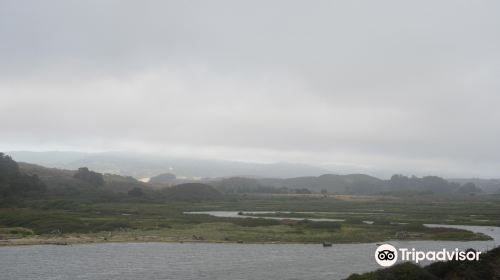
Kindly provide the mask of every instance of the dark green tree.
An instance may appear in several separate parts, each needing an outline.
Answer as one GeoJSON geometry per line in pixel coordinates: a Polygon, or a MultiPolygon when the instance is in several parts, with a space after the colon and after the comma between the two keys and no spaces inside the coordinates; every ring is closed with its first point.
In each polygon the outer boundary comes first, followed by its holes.
{"type": "Polygon", "coordinates": [[[84,181],[93,186],[100,186],[104,185],[104,181],[103,176],[101,173],[96,173],[98,172],[91,171],[86,167],[80,167],[74,177],[75,178],[84,181]]]}
{"type": "Polygon", "coordinates": [[[21,173],[18,165],[10,156],[0,153],[0,197],[10,197],[34,195],[46,192],[46,186],[39,179],[37,175],[29,175],[21,173]]]}
{"type": "Polygon", "coordinates": [[[134,188],[128,191],[128,195],[131,196],[136,197],[140,197],[144,196],[144,192],[143,189],[142,189],[138,187],[134,187],[134,188]]]}

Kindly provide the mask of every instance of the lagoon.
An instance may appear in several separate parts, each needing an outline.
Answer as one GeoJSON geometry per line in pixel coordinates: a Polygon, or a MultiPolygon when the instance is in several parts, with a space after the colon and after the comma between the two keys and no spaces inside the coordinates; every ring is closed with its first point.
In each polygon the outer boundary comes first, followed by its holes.
{"type": "MultiPolygon", "coordinates": [[[[249,279],[268,279],[285,280],[300,279],[311,280],[342,279],[353,273],[362,273],[380,268],[373,258],[377,243],[335,244],[331,247],[324,248],[319,244],[252,244],[218,243],[103,243],[99,244],[84,244],[68,246],[47,245],[15,246],[0,247],[0,279],[25,279],[29,280],[40,279],[63,280],[69,279],[96,280],[129,280],[141,279],[145,280],[176,279],[215,279],[226,280],[249,279]]],[[[480,226],[430,225],[427,226],[444,226],[465,229],[490,235],[493,239],[488,241],[391,241],[387,242],[398,248],[415,248],[419,250],[456,249],[464,250],[470,248],[483,251],[500,245],[500,227],[480,226]]]]}

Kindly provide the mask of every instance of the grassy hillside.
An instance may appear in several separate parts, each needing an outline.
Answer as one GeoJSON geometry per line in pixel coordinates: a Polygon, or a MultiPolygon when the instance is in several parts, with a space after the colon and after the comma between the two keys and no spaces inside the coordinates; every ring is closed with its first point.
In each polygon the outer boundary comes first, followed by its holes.
{"type": "MultiPolygon", "coordinates": [[[[74,189],[78,189],[82,190],[94,188],[95,186],[88,182],[75,178],[76,170],[69,170],[53,168],[49,168],[33,164],[20,162],[18,164],[21,172],[30,175],[37,174],[40,180],[46,184],[49,190],[74,189]]],[[[131,177],[112,174],[103,174],[103,177],[105,184],[101,186],[103,190],[107,190],[117,192],[127,192],[136,187],[143,188],[147,188],[147,184],[141,182],[131,177]]]]}

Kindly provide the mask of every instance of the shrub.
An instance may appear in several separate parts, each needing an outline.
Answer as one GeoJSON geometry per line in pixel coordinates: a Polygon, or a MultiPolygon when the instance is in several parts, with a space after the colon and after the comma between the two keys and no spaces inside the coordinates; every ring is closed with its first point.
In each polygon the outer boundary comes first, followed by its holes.
{"type": "Polygon", "coordinates": [[[236,219],[232,219],[232,223],[241,226],[247,227],[268,226],[280,225],[280,221],[272,219],[254,218],[234,218],[236,219]]]}
{"type": "Polygon", "coordinates": [[[337,231],[341,229],[341,225],[339,222],[327,221],[316,221],[304,220],[299,223],[299,224],[305,228],[312,229],[321,229],[329,231],[337,231]]]}

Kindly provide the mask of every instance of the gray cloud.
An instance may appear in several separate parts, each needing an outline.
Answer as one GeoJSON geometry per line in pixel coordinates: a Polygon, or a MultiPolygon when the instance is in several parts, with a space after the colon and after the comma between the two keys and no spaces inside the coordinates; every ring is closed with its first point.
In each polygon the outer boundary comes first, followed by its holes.
{"type": "Polygon", "coordinates": [[[376,174],[395,172],[439,174],[449,176],[497,176],[500,165],[500,128],[498,124],[500,97],[500,20],[497,14],[500,4],[495,1],[202,1],[1,1],[0,6],[0,126],[2,130],[0,149],[139,150],[149,152],[226,159],[261,161],[294,161],[326,166],[345,172],[361,171],[376,174]]]}

